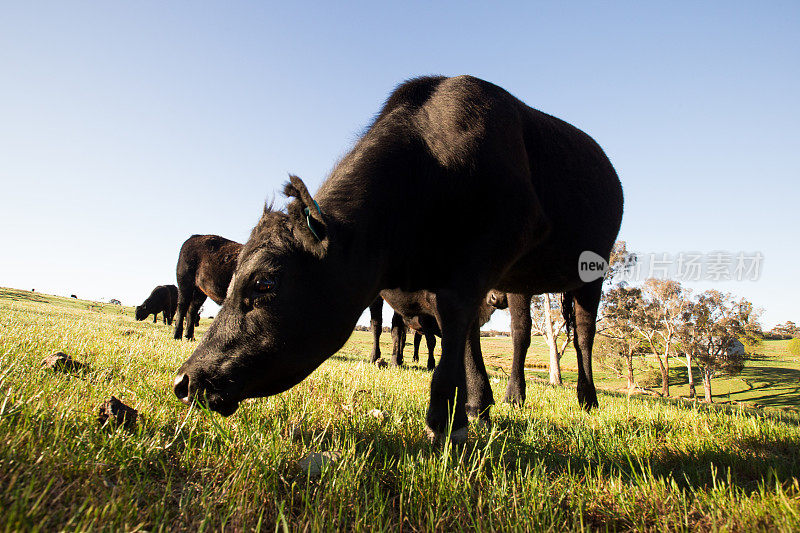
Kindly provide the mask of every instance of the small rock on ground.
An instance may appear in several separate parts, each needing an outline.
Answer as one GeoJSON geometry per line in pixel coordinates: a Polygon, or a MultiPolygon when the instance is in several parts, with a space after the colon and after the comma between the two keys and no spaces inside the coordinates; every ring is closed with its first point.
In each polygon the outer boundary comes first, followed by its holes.
{"type": "Polygon", "coordinates": [[[341,457],[341,451],[326,451],[324,452],[310,452],[297,463],[303,472],[311,476],[318,476],[321,474],[322,468],[329,464],[329,463],[338,461],[341,457]]]}
{"type": "Polygon", "coordinates": [[[71,356],[59,351],[48,356],[41,362],[43,367],[56,371],[67,372],[80,371],[86,369],[87,365],[79,362],[72,358],[71,356]]]}
{"type": "Polygon", "coordinates": [[[110,399],[100,405],[98,411],[98,422],[101,426],[107,423],[110,425],[121,425],[129,429],[135,428],[138,417],[138,412],[134,409],[126,405],[113,395],[110,399]]]}
{"type": "Polygon", "coordinates": [[[379,409],[372,409],[372,410],[368,412],[368,415],[373,418],[382,423],[383,422],[388,418],[388,413],[379,409]]]}

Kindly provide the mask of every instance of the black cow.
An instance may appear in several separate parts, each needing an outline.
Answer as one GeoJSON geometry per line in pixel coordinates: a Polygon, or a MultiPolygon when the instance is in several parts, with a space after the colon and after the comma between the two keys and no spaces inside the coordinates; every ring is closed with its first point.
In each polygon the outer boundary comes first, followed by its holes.
{"type": "Polygon", "coordinates": [[[222,304],[242,246],[241,244],[217,235],[193,235],[182,244],[176,268],[178,287],[178,315],[174,333],[174,339],[181,339],[184,329],[184,320],[186,316],[195,317],[194,320],[189,320],[186,329],[186,339],[194,339],[194,328],[199,322],[199,311],[208,296],[217,304],[222,304]]]}
{"type": "MultiPolygon", "coordinates": [[[[490,291],[481,306],[478,323],[482,326],[490,317],[494,310],[508,308],[511,316],[512,358],[512,366],[506,390],[505,402],[521,406],[526,398],[526,385],[524,371],[524,365],[531,338],[532,324],[530,311],[531,295],[508,294],[497,291],[490,291]]],[[[392,358],[393,364],[400,365],[403,359],[402,352],[405,340],[405,331],[408,326],[414,331],[414,363],[419,360],[418,352],[422,336],[425,336],[429,354],[427,365],[428,370],[434,370],[435,364],[433,353],[436,342],[436,335],[441,335],[435,311],[435,296],[428,291],[406,294],[401,291],[382,291],[381,295],[389,294],[393,304],[414,315],[408,318],[395,311],[392,320],[393,353],[392,358]]],[[[373,348],[370,359],[371,363],[378,363],[380,359],[379,339],[382,328],[382,316],[383,298],[377,298],[370,307],[373,348]]],[[[571,306],[564,306],[565,318],[568,325],[572,325],[571,306]]]]}
{"type": "MultiPolygon", "coordinates": [[[[382,314],[383,302],[386,301],[394,311],[391,331],[393,342],[393,348],[391,361],[392,365],[399,366],[403,365],[403,352],[408,328],[414,332],[414,347],[413,362],[419,362],[419,346],[424,335],[428,349],[427,370],[434,370],[435,360],[433,354],[436,344],[436,336],[441,336],[436,309],[436,295],[428,291],[418,291],[409,293],[398,290],[384,290],[370,306],[371,328],[373,335],[373,347],[369,361],[377,364],[381,357],[379,340],[382,329],[382,314]]],[[[484,325],[496,309],[505,309],[507,305],[506,295],[495,291],[490,291],[479,310],[479,327],[484,325]]]]}
{"type": "Polygon", "coordinates": [[[153,322],[157,323],[157,314],[162,313],[163,324],[171,325],[176,311],[178,298],[178,288],[174,285],[159,285],[153,289],[148,298],[140,305],[135,308],[135,320],[140,321],[146,319],[151,313],[153,316],[153,322]]]}
{"type": "Polygon", "coordinates": [[[302,180],[292,175],[283,192],[291,199],[285,213],[267,207],[242,250],[225,302],[194,354],[179,368],[174,393],[187,402],[203,396],[211,409],[230,416],[243,399],[280,393],[302,380],[346,342],[363,310],[385,289],[428,290],[435,294],[442,333],[442,357],[433,374],[426,423],[432,438],[439,438],[451,422],[454,440],[466,438],[467,414],[487,420],[494,401],[480,350],[477,316],[480,303],[491,288],[520,295],[562,291],[573,310],[578,368],[578,402],[587,410],[598,405],[592,374],[591,356],[602,278],[579,270],[579,259],[589,258],[593,265],[607,261],[621,224],[623,201],[621,184],[609,160],[593,139],[572,125],[529,107],[496,85],[469,76],[417,78],[401,85],[391,95],[367,132],[335,167],[313,200],[302,180]]]}

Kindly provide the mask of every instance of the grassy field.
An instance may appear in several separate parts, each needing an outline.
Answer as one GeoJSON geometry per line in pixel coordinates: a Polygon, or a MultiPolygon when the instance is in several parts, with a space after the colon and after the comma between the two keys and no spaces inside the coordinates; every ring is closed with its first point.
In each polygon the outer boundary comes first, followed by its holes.
{"type": "MultiPolygon", "coordinates": [[[[735,530],[800,530],[800,418],[791,411],[730,406],[707,408],[698,404],[600,393],[601,408],[589,415],[578,409],[574,390],[529,383],[526,407],[495,406],[492,428],[471,427],[467,446],[435,448],[422,437],[430,374],[420,368],[380,369],[363,363],[369,348],[369,334],[356,333],[347,345],[301,384],[280,396],[245,402],[230,419],[179,404],[169,390],[174,372],[197,344],[172,340],[169,326],[134,321],[129,308],[0,288],[0,530],[370,530],[735,530]],[[134,430],[99,426],[96,407],[113,394],[140,411],[141,419],[134,430]],[[42,369],[43,356],[61,350],[90,366],[72,375],[42,369]],[[313,476],[300,467],[309,452],[333,451],[338,458],[313,476]],[[385,412],[383,421],[369,415],[374,408],[385,412]]],[[[798,359],[786,356],[779,344],[767,344],[764,357],[746,368],[750,394],[741,397],[771,407],[796,406],[798,359]]],[[[508,339],[487,339],[484,345],[493,378],[495,399],[503,398],[508,339]]],[[[544,361],[544,351],[535,338],[531,361],[544,361]]],[[[602,375],[602,384],[615,389],[614,374],[602,375]]],[[[574,367],[574,356],[567,356],[565,368],[574,367]]],[[[728,384],[731,399],[742,393],[728,384]]],[[[388,334],[383,349],[389,354],[388,334]]]]}

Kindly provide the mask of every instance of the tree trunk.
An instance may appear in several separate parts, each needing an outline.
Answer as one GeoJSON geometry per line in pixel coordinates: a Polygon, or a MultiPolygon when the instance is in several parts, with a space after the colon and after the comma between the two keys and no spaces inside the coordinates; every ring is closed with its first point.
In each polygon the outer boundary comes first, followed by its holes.
{"type": "Polygon", "coordinates": [[[662,394],[665,398],[669,396],[669,361],[666,356],[663,362],[660,357],[657,356],[660,367],[662,378],[662,394]]]}
{"type": "Polygon", "coordinates": [[[647,338],[649,344],[652,352],[659,364],[661,374],[662,388],[662,396],[666,397],[669,396],[669,361],[668,357],[669,351],[669,342],[667,341],[666,347],[664,353],[664,359],[662,360],[661,355],[653,342],[654,332],[651,337],[646,337],[645,335],[640,329],[640,333],[647,338]]]}
{"type": "Polygon", "coordinates": [[[549,371],[549,379],[551,384],[559,386],[563,384],[560,366],[560,356],[558,348],[553,325],[549,293],[544,293],[545,328],[544,329],[545,337],[549,347],[550,356],[549,371]]]}
{"type": "Polygon", "coordinates": [[[713,403],[713,400],[711,388],[711,376],[709,372],[703,369],[703,384],[705,395],[705,403],[713,403]]]}
{"type": "Polygon", "coordinates": [[[554,340],[550,345],[550,362],[549,367],[550,375],[549,379],[551,384],[558,385],[563,385],[560,364],[560,356],[554,340]]]}
{"type": "Polygon", "coordinates": [[[629,353],[626,357],[627,367],[627,384],[629,391],[636,387],[633,372],[633,355],[629,353]]]}
{"type": "Polygon", "coordinates": [[[669,364],[670,342],[671,338],[669,336],[665,342],[664,357],[664,363],[662,366],[662,394],[666,397],[670,396],[669,387],[669,364]]]}
{"type": "Polygon", "coordinates": [[[696,398],[696,392],[693,375],[692,368],[691,359],[691,355],[687,353],[686,356],[686,362],[688,379],[689,391],[689,398],[696,398]]]}

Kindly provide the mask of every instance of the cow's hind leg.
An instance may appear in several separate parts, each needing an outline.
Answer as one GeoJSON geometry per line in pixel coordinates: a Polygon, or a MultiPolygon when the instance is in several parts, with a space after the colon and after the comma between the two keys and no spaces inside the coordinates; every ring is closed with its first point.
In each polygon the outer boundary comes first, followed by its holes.
{"type": "Polygon", "coordinates": [[[428,353],[427,370],[432,371],[436,365],[434,357],[434,352],[436,344],[436,336],[432,333],[425,333],[426,344],[428,349],[428,353]]]}
{"type": "Polygon", "coordinates": [[[402,317],[400,314],[395,312],[392,319],[392,328],[393,350],[391,362],[393,366],[403,366],[403,352],[406,340],[406,327],[402,317]]]}
{"type": "Polygon", "coordinates": [[[530,345],[532,324],[530,307],[531,301],[531,295],[515,294],[508,294],[508,304],[511,320],[511,331],[513,350],[513,355],[511,373],[506,391],[505,402],[520,406],[523,405],[526,398],[526,386],[524,372],[524,364],[527,351],[530,345]]]}
{"type": "MultiPolygon", "coordinates": [[[[182,338],[184,330],[184,322],[187,316],[188,309],[193,298],[193,294],[196,289],[194,283],[194,273],[182,268],[184,261],[180,258],[177,270],[177,282],[178,288],[177,311],[176,323],[174,331],[174,339],[179,340],[182,338]]],[[[193,318],[189,316],[190,322],[193,318]]]]}
{"type": "Polygon", "coordinates": [[[383,300],[381,297],[377,297],[375,301],[369,306],[370,314],[370,325],[373,337],[373,346],[370,358],[370,363],[377,363],[381,356],[380,345],[380,337],[382,330],[382,316],[383,300]]]}
{"type": "Polygon", "coordinates": [[[464,363],[467,335],[477,315],[480,296],[468,300],[455,291],[449,290],[436,291],[438,313],[441,321],[442,343],[442,356],[439,364],[434,370],[431,382],[430,402],[426,418],[428,433],[432,440],[438,440],[446,431],[452,419],[452,429],[451,438],[455,441],[465,442],[467,434],[466,427],[468,422],[466,411],[467,383],[464,363]]]}
{"type": "Polygon", "coordinates": [[[190,340],[194,340],[194,329],[197,322],[200,307],[203,305],[207,297],[202,291],[195,289],[193,297],[188,309],[188,320],[186,332],[186,338],[190,340]]]}
{"type": "Polygon", "coordinates": [[[593,380],[592,367],[592,349],[596,328],[596,318],[602,290],[602,278],[567,294],[564,301],[565,310],[574,325],[574,346],[576,350],[578,361],[578,375],[577,392],[579,404],[588,411],[599,405],[593,380]]]}
{"type": "Polygon", "coordinates": [[[422,334],[418,331],[414,329],[414,337],[413,346],[414,348],[412,360],[414,363],[419,362],[419,350],[422,338],[422,334]]]}

